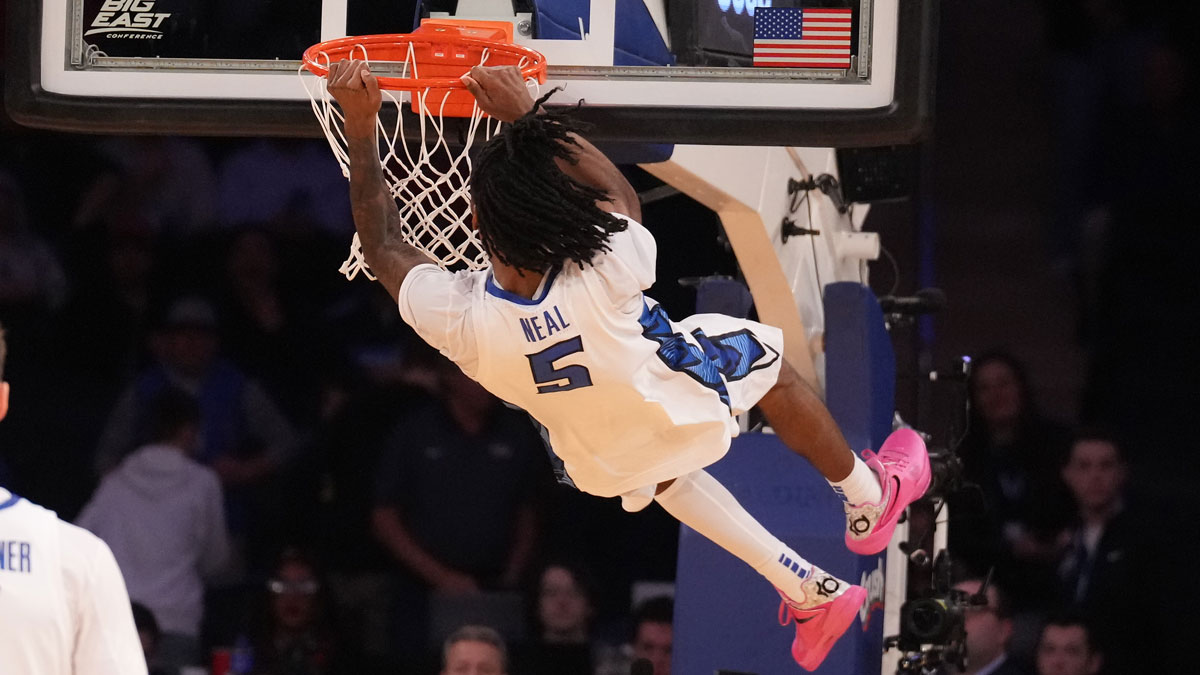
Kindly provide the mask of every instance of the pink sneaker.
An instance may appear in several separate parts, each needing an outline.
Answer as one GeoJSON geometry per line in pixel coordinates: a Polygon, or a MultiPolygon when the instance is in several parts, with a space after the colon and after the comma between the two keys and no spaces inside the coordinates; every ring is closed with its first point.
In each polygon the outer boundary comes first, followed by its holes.
{"type": "MultiPolygon", "coordinates": [[[[793,620],[796,624],[796,632],[792,647],[793,658],[802,668],[811,671],[819,667],[832,647],[851,625],[867,596],[867,591],[860,586],[852,585],[836,598],[827,602],[803,609],[781,592],[782,601],[779,612],[780,625],[785,626],[793,620]]],[[[828,579],[841,584],[845,583],[819,571],[803,584],[807,596],[811,592],[821,593],[821,584],[828,579]]]]}
{"type": "Polygon", "coordinates": [[[924,443],[920,436],[910,429],[899,429],[888,437],[877,454],[867,450],[863,452],[863,460],[879,477],[883,495],[879,502],[859,505],[845,505],[847,520],[846,545],[849,550],[860,555],[874,555],[888,546],[895,528],[908,505],[923,496],[930,484],[931,474],[929,459],[924,443]]]}

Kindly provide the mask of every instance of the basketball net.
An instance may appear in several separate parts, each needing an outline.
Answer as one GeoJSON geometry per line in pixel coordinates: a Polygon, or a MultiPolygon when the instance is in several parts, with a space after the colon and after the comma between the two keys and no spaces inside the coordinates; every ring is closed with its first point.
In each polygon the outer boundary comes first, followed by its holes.
{"type": "MultiPolygon", "coordinates": [[[[472,224],[468,179],[471,171],[470,154],[477,136],[482,133],[481,142],[486,142],[499,130],[500,122],[484,115],[472,97],[469,112],[449,100],[456,91],[444,89],[424,89],[411,91],[411,106],[406,106],[401,92],[381,88],[381,96],[396,107],[396,123],[389,129],[377,115],[376,130],[384,179],[399,208],[402,235],[405,241],[426,253],[443,269],[482,269],[489,260],[472,224]],[[465,117],[467,121],[462,148],[456,151],[446,140],[446,120],[465,117]]],[[[327,90],[327,78],[306,76],[302,65],[300,72],[302,83],[308,93],[314,113],[346,179],[350,177],[348,145],[344,130],[344,116],[327,90]]],[[[364,258],[359,237],[354,233],[349,256],[338,270],[351,280],[360,272],[375,280],[364,258]]],[[[415,51],[409,43],[408,56],[402,64],[404,72],[419,77],[415,51]]],[[[358,58],[372,65],[367,46],[358,43],[350,51],[350,58],[358,58]]],[[[473,65],[489,65],[490,50],[484,49],[479,64],[464,65],[464,74],[473,65]]],[[[530,78],[525,81],[536,91],[538,80],[530,78]]]]}

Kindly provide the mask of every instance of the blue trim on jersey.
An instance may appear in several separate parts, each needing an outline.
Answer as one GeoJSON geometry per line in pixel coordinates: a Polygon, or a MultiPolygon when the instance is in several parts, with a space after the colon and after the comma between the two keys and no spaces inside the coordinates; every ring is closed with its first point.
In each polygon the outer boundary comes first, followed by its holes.
{"type": "Polygon", "coordinates": [[[565,463],[554,451],[550,442],[548,429],[530,414],[529,418],[537,430],[542,439],[557,481],[562,484],[578,489],[576,485],[567,472],[565,468],[565,463]]]}
{"type": "Polygon", "coordinates": [[[768,345],[763,345],[749,328],[711,337],[698,328],[691,333],[699,346],[690,343],[679,333],[674,331],[666,314],[659,304],[652,308],[644,306],[639,322],[643,328],[643,336],[658,343],[657,356],[673,370],[685,373],[702,385],[714,391],[727,407],[731,407],[726,383],[744,378],[753,371],[770,366],[779,358],[779,352],[768,345]]]}
{"type": "Polygon", "coordinates": [[[488,294],[520,305],[531,306],[539,304],[546,298],[553,282],[559,272],[559,268],[555,268],[547,272],[547,277],[544,281],[542,288],[542,292],[535,298],[529,299],[501,288],[494,281],[493,273],[489,271],[486,281],[485,287],[488,294]]]}
{"type": "Polygon", "coordinates": [[[548,429],[535,418],[522,408],[506,401],[502,401],[506,407],[525,413],[537,431],[544,444],[545,449],[548,455],[552,469],[555,475],[557,482],[578,489],[576,485],[566,472],[565,463],[554,451],[550,442],[548,429]]]}
{"type": "Polygon", "coordinates": [[[11,494],[9,498],[2,503],[0,503],[0,510],[3,510],[13,506],[22,499],[19,495],[11,494]]]}

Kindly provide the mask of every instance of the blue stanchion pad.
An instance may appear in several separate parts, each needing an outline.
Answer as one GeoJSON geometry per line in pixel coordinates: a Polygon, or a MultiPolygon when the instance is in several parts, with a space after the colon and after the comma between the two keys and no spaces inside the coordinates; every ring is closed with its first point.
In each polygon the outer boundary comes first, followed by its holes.
{"type": "MultiPolygon", "coordinates": [[[[830,653],[818,673],[879,674],[882,639],[882,606],[883,556],[861,557],[847,551],[843,543],[845,517],[840,502],[820,475],[770,434],[746,434],[736,439],[727,457],[709,469],[765,527],[803,556],[841,578],[876,588],[864,611],[830,653]]],[[[749,566],[685,526],[681,530],[677,582],[673,670],[687,675],[732,670],[764,675],[799,671],[789,652],[795,628],[778,626],[779,597],[772,587],[749,566]]]]}
{"type": "MultiPolygon", "coordinates": [[[[871,594],[862,612],[816,672],[834,674],[879,675],[881,668],[884,556],[856,556],[844,546],[845,519],[841,503],[819,473],[770,434],[745,434],[735,439],[728,455],[709,469],[762,524],[801,555],[839,577],[867,587],[871,594]]],[[[675,623],[673,671],[685,675],[706,675],[722,670],[769,675],[802,672],[789,654],[795,628],[777,625],[779,598],[769,583],[744,563],[685,526],[680,536],[675,623]]],[[[894,399],[894,357],[879,308],[869,289],[855,283],[838,283],[826,288],[826,402],[854,450],[878,447],[890,431],[894,399]]]]}

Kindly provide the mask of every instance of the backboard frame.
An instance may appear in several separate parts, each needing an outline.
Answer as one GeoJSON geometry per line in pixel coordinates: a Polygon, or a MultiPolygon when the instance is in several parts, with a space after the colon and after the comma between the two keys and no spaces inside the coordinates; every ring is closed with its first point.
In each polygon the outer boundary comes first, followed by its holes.
{"type": "MultiPolygon", "coordinates": [[[[911,143],[925,136],[932,109],[937,0],[903,0],[898,3],[896,21],[897,33],[894,81],[890,103],[865,109],[827,108],[749,108],[721,105],[684,107],[672,105],[590,105],[586,96],[577,116],[594,127],[589,136],[598,141],[828,147],[870,146],[911,143]]],[[[73,96],[53,92],[44,86],[39,56],[42,45],[42,2],[8,2],[8,62],[5,97],[8,114],[22,125],[76,132],[243,136],[319,137],[320,133],[307,101],[258,99],[164,98],[73,96]]],[[[554,67],[551,60],[551,81],[560,75],[568,84],[567,92],[556,98],[562,104],[572,103],[570,77],[590,77],[585,67],[554,67]]],[[[757,77],[771,77],[772,73],[759,71],[757,77]]]]}

